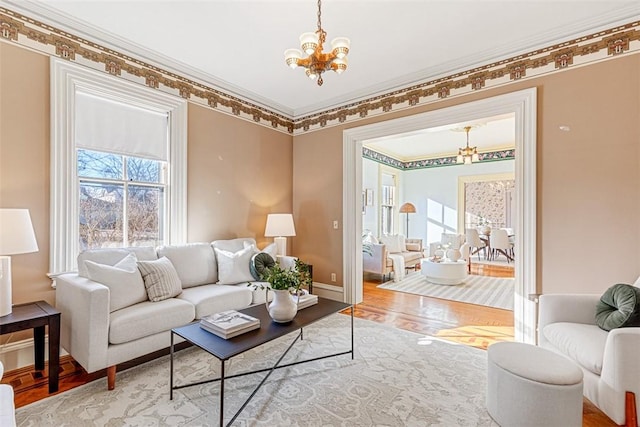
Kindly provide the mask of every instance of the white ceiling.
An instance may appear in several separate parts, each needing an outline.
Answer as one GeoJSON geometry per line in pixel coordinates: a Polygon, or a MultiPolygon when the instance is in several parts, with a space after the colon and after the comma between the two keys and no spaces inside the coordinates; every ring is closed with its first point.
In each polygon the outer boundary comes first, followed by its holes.
{"type": "Polygon", "coordinates": [[[310,113],[320,111],[377,93],[444,76],[567,40],[640,19],[640,2],[619,0],[497,0],[493,1],[471,0],[325,0],[322,5],[322,22],[330,40],[339,35],[352,39],[348,70],[341,75],[326,72],[322,88],[309,80],[300,69],[292,70],[285,66],[283,55],[284,49],[298,47],[298,36],[303,32],[316,30],[317,3],[313,0],[176,0],[172,1],[60,0],[0,0],[3,6],[170,70],[277,111],[295,119],[310,113]]]}
{"type": "Polygon", "coordinates": [[[404,162],[420,159],[452,156],[457,154],[457,149],[466,146],[466,137],[465,126],[472,126],[469,135],[469,147],[477,147],[479,152],[494,151],[504,149],[513,149],[515,145],[515,114],[506,114],[463,123],[459,123],[403,134],[366,141],[365,146],[377,152],[387,155],[404,162]]]}

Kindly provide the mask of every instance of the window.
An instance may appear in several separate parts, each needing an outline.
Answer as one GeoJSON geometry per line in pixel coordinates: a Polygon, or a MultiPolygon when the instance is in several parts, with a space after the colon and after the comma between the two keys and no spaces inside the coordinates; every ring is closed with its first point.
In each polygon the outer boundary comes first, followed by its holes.
{"type": "Polygon", "coordinates": [[[110,153],[78,149],[77,154],[79,201],[79,250],[107,247],[146,246],[157,246],[164,243],[166,210],[166,186],[164,177],[166,169],[166,162],[110,153]]]}
{"type": "Polygon", "coordinates": [[[382,175],[381,200],[381,235],[390,235],[394,234],[395,222],[394,223],[395,213],[394,211],[395,207],[396,192],[395,181],[395,176],[384,172],[382,175]]]}
{"type": "Polygon", "coordinates": [[[52,276],[77,269],[76,261],[78,253],[85,249],[106,247],[151,246],[186,242],[186,100],[58,59],[52,58],[51,88],[52,113],[51,198],[51,229],[50,272],[52,276]]]}

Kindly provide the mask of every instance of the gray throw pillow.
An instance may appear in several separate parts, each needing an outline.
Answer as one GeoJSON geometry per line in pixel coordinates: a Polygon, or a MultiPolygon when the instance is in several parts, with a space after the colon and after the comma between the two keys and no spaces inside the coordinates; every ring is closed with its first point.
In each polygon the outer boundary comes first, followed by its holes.
{"type": "Polygon", "coordinates": [[[138,261],[137,264],[143,279],[146,290],[150,301],[155,302],[178,296],[182,291],[182,286],[176,270],[170,260],[166,256],[159,259],[152,261],[138,261]]]}
{"type": "Polygon", "coordinates": [[[251,259],[250,268],[251,273],[255,280],[262,280],[263,275],[266,269],[273,267],[275,265],[275,261],[271,255],[265,252],[259,252],[261,253],[254,254],[251,259]]]}
{"type": "Polygon", "coordinates": [[[636,327],[640,326],[640,288],[627,284],[616,284],[605,291],[597,305],[596,312],[596,323],[602,330],[609,331],[616,328],[629,327],[636,327]]]}

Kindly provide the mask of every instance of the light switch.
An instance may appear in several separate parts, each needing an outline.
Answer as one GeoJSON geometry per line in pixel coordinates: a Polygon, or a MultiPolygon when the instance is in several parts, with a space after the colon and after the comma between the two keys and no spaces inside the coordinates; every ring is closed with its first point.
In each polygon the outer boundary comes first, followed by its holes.
{"type": "Polygon", "coordinates": [[[335,220],[333,222],[333,229],[338,229],[338,222],[339,221],[335,220]]]}

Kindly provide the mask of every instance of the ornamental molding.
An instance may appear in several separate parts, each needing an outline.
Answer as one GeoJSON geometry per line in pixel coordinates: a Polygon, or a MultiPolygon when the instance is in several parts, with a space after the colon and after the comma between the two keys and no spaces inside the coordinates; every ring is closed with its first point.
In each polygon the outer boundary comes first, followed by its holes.
{"type": "Polygon", "coordinates": [[[563,42],[481,66],[395,90],[315,113],[295,118],[283,114],[269,108],[158,66],[153,65],[131,56],[70,33],[6,8],[0,7],[0,42],[13,43],[52,56],[61,58],[157,90],[180,97],[223,113],[286,133],[296,135],[434,103],[438,101],[541,76],[640,51],[640,20],[563,42]]]}
{"type": "MultiPolygon", "coordinates": [[[[459,166],[456,160],[456,155],[444,157],[420,159],[405,162],[375,151],[367,147],[362,147],[362,157],[393,168],[404,171],[451,166],[459,166]]],[[[500,150],[478,153],[479,157],[479,161],[474,163],[482,163],[515,159],[515,149],[500,150]]]]}

